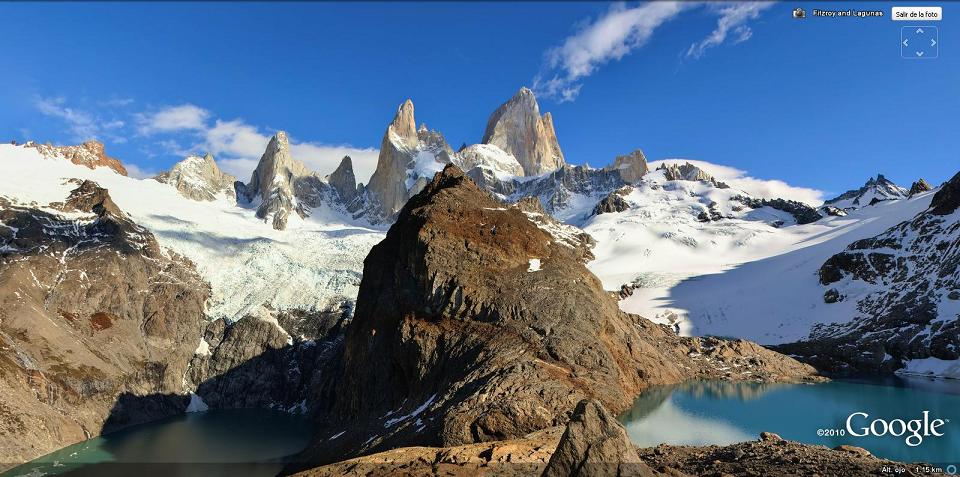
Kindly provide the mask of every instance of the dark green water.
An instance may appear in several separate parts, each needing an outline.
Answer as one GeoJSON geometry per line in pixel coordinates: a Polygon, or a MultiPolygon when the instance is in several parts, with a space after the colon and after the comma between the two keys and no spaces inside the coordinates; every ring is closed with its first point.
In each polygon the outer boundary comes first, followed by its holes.
{"type": "Polygon", "coordinates": [[[272,476],[277,474],[284,465],[285,459],[303,449],[311,438],[312,426],[304,417],[276,411],[260,410],[217,410],[188,414],[146,424],[82,442],[59,450],[4,473],[0,477],[53,475],[90,476],[178,477],[183,476],[272,476]]]}
{"type": "Polygon", "coordinates": [[[895,379],[883,383],[839,381],[820,384],[776,384],[713,382],[690,382],[675,386],[654,388],[642,394],[631,409],[619,417],[635,444],[644,447],[655,446],[661,443],[692,445],[719,445],[754,440],[764,431],[774,432],[787,439],[832,447],[846,443],[865,448],[878,456],[901,461],[960,465],[960,381],[905,380],[895,379]],[[922,411],[929,411],[930,420],[937,418],[947,421],[937,429],[944,435],[926,437],[914,448],[904,442],[910,431],[901,436],[852,436],[846,429],[847,417],[856,412],[866,412],[870,418],[855,417],[852,422],[854,431],[858,434],[876,418],[910,420],[922,418],[922,411]],[[819,429],[841,430],[844,435],[818,436],[819,429]]]}

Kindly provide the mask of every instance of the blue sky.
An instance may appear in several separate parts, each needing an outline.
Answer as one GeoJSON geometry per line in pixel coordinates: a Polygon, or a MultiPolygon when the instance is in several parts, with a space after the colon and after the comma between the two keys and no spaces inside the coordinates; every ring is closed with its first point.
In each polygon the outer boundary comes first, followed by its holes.
{"type": "Polygon", "coordinates": [[[68,144],[93,136],[105,142],[108,152],[146,174],[166,169],[188,152],[213,151],[226,169],[246,180],[267,136],[282,128],[297,142],[296,155],[321,172],[331,172],[344,152],[353,155],[362,169],[372,170],[379,142],[397,106],[409,96],[415,103],[417,120],[443,132],[452,146],[479,142],[489,114],[521,86],[535,86],[543,111],[552,111],[559,140],[569,162],[603,166],[619,155],[641,147],[650,160],[683,157],[736,167],[754,175],[837,194],[879,172],[904,185],[921,176],[937,184],[959,170],[957,120],[960,109],[960,64],[950,35],[960,24],[960,7],[944,2],[944,21],[936,22],[943,40],[937,60],[903,60],[899,48],[901,23],[889,19],[891,3],[843,2],[802,3],[803,8],[884,10],[882,19],[792,19],[793,4],[659,3],[308,3],[101,3],[97,4],[0,2],[2,71],[0,81],[0,138],[68,144]]]}

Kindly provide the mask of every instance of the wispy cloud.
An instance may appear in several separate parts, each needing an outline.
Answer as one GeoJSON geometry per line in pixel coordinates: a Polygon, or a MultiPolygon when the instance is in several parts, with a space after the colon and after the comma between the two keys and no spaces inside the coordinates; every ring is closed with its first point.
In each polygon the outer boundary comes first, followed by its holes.
{"type": "MultiPolygon", "coordinates": [[[[48,98],[39,97],[35,99],[34,104],[42,114],[62,120],[66,125],[72,140],[79,142],[94,139],[101,139],[111,132],[124,127],[125,122],[118,119],[104,120],[89,112],[66,106],[66,99],[62,97],[48,98]]],[[[111,137],[115,140],[120,139],[116,142],[123,142],[124,138],[120,137],[111,137]]]]}
{"type": "Polygon", "coordinates": [[[757,19],[761,12],[773,6],[773,2],[744,2],[729,4],[712,4],[708,7],[716,11],[719,15],[716,28],[702,41],[692,44],[685,55],[689,58],[701,58],[707,49],[722,44],[731,33],[735,36],[733,43],[740,43],[752,37],[752,31],[747,22],[757,19]]]}
{"type": "Polygon", "coordinates": [[[707,49],[721,44],[732,34],[734,43],[746,41],[752,36],[752,31],[746,23],[757,18],[761,12],[771,6],[771,2],[746,2],[731,4],[713,4],[708,2],[654,1],[630,7],[625,3],[615,3],[604,14],[592,21],[587,22],[558,46],[546,50],[543,66],[532,82],[538,95],[563,102],[576,100],[583,85],[582,81],[610,62],[619,61],[625,56],[645,46],[660,26],[676,18],[686,11],[702,7],[719,16],[716,28],[704,39],[690,46],[685,56],[694,59],[701,57],[707,49]]]}
{"type": "Polygon", "coordinates": [[[210,115],[209,111],[192,104],[184,104],[180,105],[167,107],[151,113],[140,113],[136,115],[139,126],[137,131],[141,134],[147,135],[159,132],[165,132],[185,130],[201,130],[206,129],[206,122],[210,115]]]}
{"type": "Polygon", "coordinates": [[[534,89],[541,95],[567,101],[575,99],[582,85],[577,81],[592,74],[601,66],[611,61],[615,61],[647,43],[657,27],[674,18],[691,4],[673,1],[647,3],[632,8],[623,3],[614,4],[604,15],[580,29],[577,33],[567,38],[560,46],[552,48],[546,52],[546,68],[534,80],[534,89]]]}

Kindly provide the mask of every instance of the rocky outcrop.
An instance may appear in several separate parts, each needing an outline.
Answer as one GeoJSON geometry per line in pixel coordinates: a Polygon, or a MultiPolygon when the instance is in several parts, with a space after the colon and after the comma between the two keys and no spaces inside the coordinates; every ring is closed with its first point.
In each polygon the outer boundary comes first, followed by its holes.
{"type": "Polygon", "coordinates": [[[913,183],[910,188],[909,192],[909,196],[911,197],[916,194],[929,191],[934,189],[922,178],[913,183]]]}
{"type": "Polygon", "coordinates": [[[878,174],[875,178],[870,178],[861,188],[847,191],[839,196],[824,202],[824,205],[831,206],[846,210],[852,210],[867,206],[875,205],[876,203],[888,200],[895,200],[909,197],[909,191],[886,179],[882,174],[878,174]]]}
{"type": "Polygon", "coordinates": [[[628,154],[615,157],[614,163],[610,168],[619,172],[622,179],[626,182],[632,184],[637,182],[650,170],[646,158],[643,152],[639,148],[628,154]]]}
{"type": "Polygon", "coordinates": [[[948,361],[960,359],[960,317],[949,303],[951,291],[960,289],[960,220],[955,212],[960,204],[960,174],[957,174],[934,195],[929,208],[912,219],[901,223],[874,237],[857,241],[825,262],[819,272],[820,283],[825,287],[824,299],[826,303],[856,302],[854,314],[849,321],[815,327],[806,341],[782,346],[782,350],[801,356],[819,368],[837,373],[872,372],[893,372],[905,367],[910,360],[932,358],[948,361]]]}
{"type": "Polygon", "coordinates": [[[106,155],[104,144],[98,141],[92,140],[76,146],[55,146],[48,144],[38,144],[31,141],[25,144],[26,147],[32,147],[37,149],[42,154],[47,157],[64,158],[76,164],[93,169],[100,167],[106,167],[111,169],[123,176],[127,176],[127,170],[119,160],[106,155]]]}
{"type": "Polygon", "coordinates": [[[953,214],[960,206],[960,172],[942,186],[940,190],[933,196],[930,208],[930,213],[941,216],[953,214]]]}
{"type": "Polygon", "coordinates": [[[499,107],[490,117],[481,143],[494,145],[516,158],[522,167],[525,175],[532,176],[553,171],[565,165],[564,156],[557,141],[551,114],[547,113],[541,116],[539,106],[532,91],[524,87],[519,90],[514,97],[499,107]]]}
{"type": "Polygon", "coordinates": [[[169,184],[178,190],[180,194],[192,200],[205,201],[211,201],[223,197],[235,202],[236,198],[235,186],[236,178],[221,171],[211,154],[207,154],[203,156],[190,156],[179,162],[168,172],[155,176],[156,181],[169,184]]]}
{"type": "MultiPolygon", "coordinates": [[[[531,432],[565,423],[567,412],[584,398],[596,399],[615,412],[627,408],[641,389],[653,384],[674,382],[693,377],[721,377],[731,369],[703,356],[708,345],[700,339],[679,337],[667,328],[623,312],[584,265],[583,251],[534,221],[518,207],[507,207],[480,189],[457,168],[450,165],[405,205],[385,239],[372,249],[366,260],[354,317],[340,349],[339,367],[317,391],[321,428],[304,458],[319,464],[406,445],[449,446],[521,437],[531,432]]],[[[741,361],[752,377],[796,379],[812,375],[814,369],[750,343],[714,340],[708,353],[727,353],[726,362],[741,361]]]]}
{"type": "Polygon", "coordinates": [[[830,206],[826,206],[821,208],[822,211],[829,216],[833,216],[840,217],[846,216],[849,214],[844,210],[836,207],[830,206]]]}
{"type": "Polygon", "coordinates": [[[632,192],[632,187],[627,186],[612,192],[609,194],[596,205],[593,211],[593,215],[598,215],[606,213],[618,213],[629,209],[629,203],[623,198],[632,192]]]}
{"type": "Polygon", "coordinates": [[[719,181],[707,172],[688,162],[681,164],[661,164],[657,170],[662,170],[666,180],[676,180],[693,181],[709,183],[715,187],[723,189],[729,188],[729,185],[719,181]]]}
{"type": "Polygon", "coordinates": [[[541,477],[564,477],[604,475],[617,476],[653,476],[653,471],[641,461],[623,426],[603,406],[600,402],[593,400],[583,400],[577,406],[556,449],[541,477]]]}
{"type": "Polygon", "coordinates": [[[108,191],[89,181],[73,181],[77,186],[64,201],[41,209],[0,198],[0,401],[0,462],[22,462],[100,433],[111,419],[114,428],[183,411],[187,404],[182,381],[197,341],[209,288],[199,277],[190,262],[169,251],[162,251],[151,233],[133,222],[110,198],[108,191]],[[135,413],[124,412],[121,396],[161,395],[169,399],[135,413]]]}
{"type": "Polygon", "coordinates": [[[739,195],[731,198],[731,200],[739,201],[748,207],[755,209],[763,207],[768,207],[790,213],[795,219],[798,224],[807,224],[815,222],[823,218],[817,209],[801,202],[779,198],[773,199],[760,199],[739,195]]]}

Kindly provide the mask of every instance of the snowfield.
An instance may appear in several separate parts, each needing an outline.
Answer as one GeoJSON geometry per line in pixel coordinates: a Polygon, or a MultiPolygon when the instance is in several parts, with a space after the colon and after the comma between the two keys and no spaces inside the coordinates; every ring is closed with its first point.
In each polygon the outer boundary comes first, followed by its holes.
{"type": "Polygon", "coordinates": [[[790,214],[767,207],[737,210],[739,203],[729,198],[744,192],[733,189],[718,189],[702,182],[664,181],[661,171],[650,172],[625,199],[631,205],[627,211],[590,217],[582,227],[599,242],[593,251],[596,259],[587,266],[601,279],[606,289],[617,290],[624,284],[635,284],[634,294],[620,302],[621,308],[664,324],[676,325],[684,335],[713,335],[743,338],[766,344],[791,342],[807,337],[813,324],[844,322],[856,316],[856,297],[837,304],[825,305],[817,271],[829,257],[845,249],[851,242],[878,234],[926,209],[935,191],[919,194],[908,200],[887,201],[853,211],[846,217],[827,217],[812,224],[798,225],[790,214]],[[701,223],[696,216],[710,204],[727,218],[701,223]]]}
{"type": "Polygon", "coordinates": [[[207,202],[190,200],[180,195],[174,187],[149,179],[136,179],[119,175],[106,168],[88,169],[63,159],[45,158],[34,148],[0,144],[0,159],[6,172],[0,178],[0,194],[21,203],[35,202],[40,206],[63,200],[75,186],[65,182],[69,178],[91,179],[107,189],[115,202],[138,223],[152,231],[161,245],[192,260],[203,278],[211,284],[212,296],[208,304],[208,315],[212,318],[238,319],[265,304],[278,309],[322,309],[355,299],[362,274],[363,260],[370,248],[384,237],[385,231],[357,221],[325,206],[313,210],[307,219],[291,220],[286,231],[278,231],[255,217],[255,209],[240,207],[226,197],[207,202]]]}

